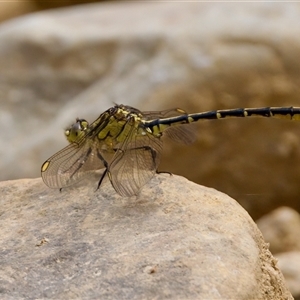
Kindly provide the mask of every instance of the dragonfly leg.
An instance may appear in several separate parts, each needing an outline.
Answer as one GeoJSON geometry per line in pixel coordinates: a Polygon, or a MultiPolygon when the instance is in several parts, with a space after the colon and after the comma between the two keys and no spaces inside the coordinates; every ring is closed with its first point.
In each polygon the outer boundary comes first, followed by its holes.
{"type": "MultiPolygon", "coordinates": [[[[154,149],[149,146],[144,146],[146,147],[140,147],[146,150],[151,152],[151,154],[153,161],[155,168],[156,166],[156,161],[155,163],[156,157],[156,153],[157,153],[154,149]]],[[[156,174],[163,174],[161,173],[170,174],[168,175],[172,176],[172,173],[167,171],[158,171],[156,168],[156,174]]]]}
{"type": "Polygon", "coordinates": [[[104,178],[107,173],[108,169],[108,165],[106,161],[98,150],[97,151],[97,155],[98,157],[102,162],[105,168],[105,170],[102,175],[98,183],[97,189],[95,190],[98,190],[99,189],[102,182],[104,178]]]}
{"type": "Polygon", "coordinates": [[[97,189],[96,189],[97,191],[100,187],[104,178],[107,173],[107,168],[106,168],[101,177],[98,183],[97,189]]]}
{"type": "MultiPolygon", "coordinates": [[[[156,154],[157,152],[152,147],[148,146],[142,146],[144,147],[140,147],[129,149],[132,150],[143,149],[147,151],[150,151],[151,153],[151,154],[153,161],[155,167],[156,165],[155,161],[156,159],[156,154]]],[[[168,175],[172,176],[172,173],[167,171],[160,171],[156,170],[156,174],[163,174],[161,173],[170,174],[168,175]]]]}
{"type": "Polygon", "coordinates": [[[90,147],[87,152],[83,155],[76,161],[75,161],[73,165],[71,165],[69,169],[71,169],[75,163],[80,162],[78,165],[78,166],[73,172],[70,176],[71,179],[81,168],[85,163],[92,151],[92,150],[90,147]]]}
{"type": "MultiPolygon", "coordinates": [[[[128,151],[132,151],[141,150],[150,151],[153,163],[154,168],[156,168],[156,163],[157,151],[151,147],[149,146],[139,146],[141,147],[129,148],[125,150],[128,151]]],[[[123,150],[119,149],[114,149],[114,151],[121,151],[123,156],[126,153],[123,150]]]]}

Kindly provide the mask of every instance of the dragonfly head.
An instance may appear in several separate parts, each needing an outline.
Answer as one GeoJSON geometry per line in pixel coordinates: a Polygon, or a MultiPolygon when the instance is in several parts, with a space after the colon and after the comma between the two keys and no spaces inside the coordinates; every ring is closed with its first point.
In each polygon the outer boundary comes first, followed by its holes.
{"type": "Polygon", "coordinates": [[[68,141],[68,142],[72,143],[77,141],[76,140],[84,136],[89,125],[87,121],[84,119],[78,119],[77,117],[76,121],[77,122],[73,124],[66,130],[65,131],[65,135],[68,141]]]}

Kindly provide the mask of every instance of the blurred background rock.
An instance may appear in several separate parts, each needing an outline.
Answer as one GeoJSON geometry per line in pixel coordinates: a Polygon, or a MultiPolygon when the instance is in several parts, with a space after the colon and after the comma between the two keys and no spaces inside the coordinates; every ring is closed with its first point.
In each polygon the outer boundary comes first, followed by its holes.
{"type": "Polygon", "coordinates": [[[278,264],[286,280],[288,287],[295,299],[300,300],[300,240],[299,236],[300,230],[300,214],[296,211],[288,207],[280,207],[275,210],[265,215],[258,220],[257,219],[257,224],[267,242],[270,243],[270,249],[272,253],[278,260],[278,264]]]}
{"type": "Polygon", "coordinates": [[[74,0],[64,1],[65,0],[59,1],[53,1],[35,0],[37,1],[31,0],[16,0],[12,1],[0,1],[0,22],[29,13],[36,12],[41,10],[57,8],[61,8],[63,7],[81,4],[93,3],[98,2],[106,2],[104,1],[79,1],[74,0]]]}

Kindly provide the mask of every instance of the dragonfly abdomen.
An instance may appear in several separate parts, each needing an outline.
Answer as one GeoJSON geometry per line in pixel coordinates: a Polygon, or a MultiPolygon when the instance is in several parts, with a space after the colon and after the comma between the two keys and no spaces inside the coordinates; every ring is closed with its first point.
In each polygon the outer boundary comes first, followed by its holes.
{"type": "Polygon", "coordinates": [[[153,134],[157,135],[165,130],[169,127],[173,125],[187,124],[201,120],[232,118],[255,117],[268,117],[284,119],[295,120],[300,120],[300,107],[264,107],[262,108],[242,108],[223,110],[218,110],[199,113],[191,114],[187,114],[174,117],[159,119],[148,121],[144,123],[146,127],[149,127],[153,134]]]}
{"type": "Polygon", "coordinates": [[[195,121],[203,119],[220,119],[234,117],[268,117],[284,119],[295,120],[300,120],[300,107],[265,107],[261,108],[242,108],[223,110],[219,110],[200,113],[192,114],[187,115],[195,121]]]}

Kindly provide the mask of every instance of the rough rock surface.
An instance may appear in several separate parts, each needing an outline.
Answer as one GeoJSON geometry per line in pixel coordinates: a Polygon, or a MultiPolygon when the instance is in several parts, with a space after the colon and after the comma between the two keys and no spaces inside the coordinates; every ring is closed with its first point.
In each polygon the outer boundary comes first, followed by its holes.
{"type": "Polygon", "coordinates": [[[300,251],[300,239],[299,235],[300,231],[300,214],[296,211],[288,207],[281,207],[257,220],[257,224],[267,242],[270,243],[270,249],[273,254],[278,253],[292,251],[300,251]]]}
{"type": "Polygon", "coordinates": [[[106,181],[99,192],[94,190],[99,175],[75,187],[60,191],[48,189],[39,179],[9,181],[0,183],[0,266],[0,299],[30,298],[73,299],[232,299],[250,299],[279,300],[292,298],[284,283],[283,278],[257,227],[248,214],[235,200],[213,189],[197,185],[181,177],[159,174],[146,186],[138,197],[122,198],[115,193],[110,184],[106,181]]]}
{"type": "MultiPolygon", "coordinates": [[[[62,130],[80,116],[91,121],[115,102],[133,105],[143,110],[165,109],[179,106],[191,112],[238,107],[300,105],[300,59],[300,3],[159,3],[116,3],[81,6],[31,15],[0,25],[0,99],[1,103],[0,120],[0,141],[5,147],[0,147],[0,180],[38,176],[41,163],[65,144],[62,130]]],[[[299,123],[275,120],[226,120],[200,123],[197,128],[199,135],[197,143],[188,148],[167,143],[161,168],[208,186],[212,186],[238,199],[253,216],[257,216],[279,205],[283,198],[286,205],[300,209],[298,201],[300,168],[286,168],[300,165],[299,123]],[[198,163],[195,169],[195,159],[198,163]]]]}

